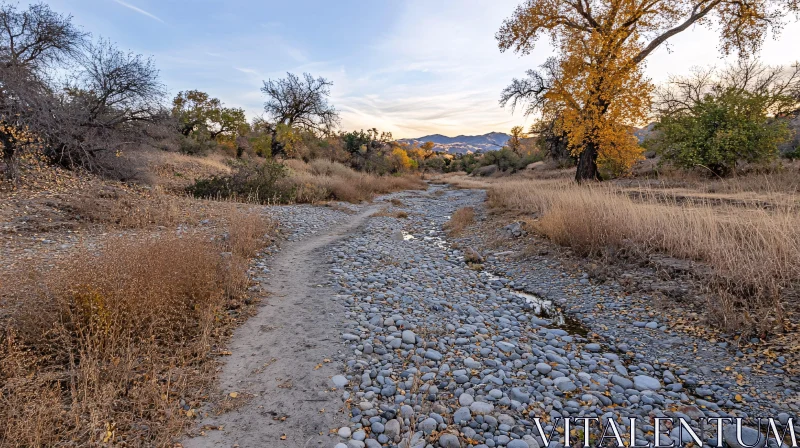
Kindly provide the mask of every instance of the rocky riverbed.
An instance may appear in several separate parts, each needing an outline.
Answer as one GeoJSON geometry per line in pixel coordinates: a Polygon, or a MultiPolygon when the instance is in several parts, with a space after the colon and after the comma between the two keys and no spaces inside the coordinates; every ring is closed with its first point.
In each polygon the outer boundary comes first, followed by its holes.
{"type": "Polygon", "coordinates": [[[753,428],[755,417],[774,417],[778,425],[797,420],[800,387],[795,368],[780,357],[766,358],[753,350],[686,333],[669,318],[682,309],[661,307],[650,291],[624,288],[625,275],[600,281],[573,265],[544,241],[523,251],[520,225],[507,228],[485,214],[485,192],[432,185],[428,190],[392,194],[362,205],[264,207],[264,213],[280,221],[285,238],[274,253],[255,260],[251,274],[270,294],[261,301],[258,312],[239,328],[230,343],[230,355],[220,370],[219,386],[229,411],[220,415],[212,408],[205,411],[194,437],[183,441],[186,447],[253,446],[453,448],[468,447],[544,448],[543,432],[553,448],[565,446],[563,423],[570,418],[570,446],[579,446],[587,433],[593,446],[611,421],[626,446],[653,444],[659,433],[661,445],[692,439],[675,423],[655,419],[683,419],[710,448],[719,442],[712,418],[743,419],[743,441],[737,441],[735,420],[726,421],[722,437],[731,448],[764,447],[753,428]],[[477,223],[455,238],[447,236],[442,226],[461,207],[474,207],[477,223]]]}
{"type": "MultiPolygon", "coordinates": [[[[342,395],[350,424],[335,429],[335,447],[540,447],[544,445],[537,427],[537,420],[547,434],[566,417],[614,419],[627,442],[633,418],[639,419],[633,430],[638,446],[654,442],[654,418],[683,418],[695,425],[712,417],[774,417],[784,423],[799,411],[797,379],[786,374],[781,359],[771,360],[760,374],[751,369],[752,358],[723,345],[671,331],[645,294],[624,294],[618,284],[593,285],[588,276],[564,271],[558,261],[542,256],[520,259],[506,253],[488,254],[482,271],[466,265],[461,248],[476,242],[480,234],[449,242],[441,228],[455,210],[467,206],[482,208],[484,192],[433,186],[426,192],[397,193],[384,199],[398,199],[388,210],[408,213],[407,220],[386,216],[369,218],[360,231],[328,248],[330,298],[345,307],[342,335],[344,372],[331,379],[342,395]]],[[[680,438],[678,428],[665,427],[663,437],[680,438]]],[[[717,443],[710,429],[703,439],[710,445],[717,443]]],[[[737,445],[728,432],[735,426],[725,426],[727,443],[737,445]]],[[[602,431],[602,424],[593,424],[593,431],[602,431]]]]}

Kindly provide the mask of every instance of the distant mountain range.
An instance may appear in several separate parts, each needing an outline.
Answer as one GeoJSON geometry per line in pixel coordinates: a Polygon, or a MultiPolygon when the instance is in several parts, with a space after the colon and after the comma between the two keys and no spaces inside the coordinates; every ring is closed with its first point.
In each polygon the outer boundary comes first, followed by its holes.
{"type": "Polygon", "coordinates": [[[473,136],[460,135],[455,137],[449,137],[439,134],[430,135],[418,138],[402,139],[397,140],[400,142],[412,144],[423,144],[427,142],[434,142],[434,151],[445,152],[453,154],[479,153],[502,148],[510,139],[510,135],[499,132],[491,132],[486,134],[473,136]]]}

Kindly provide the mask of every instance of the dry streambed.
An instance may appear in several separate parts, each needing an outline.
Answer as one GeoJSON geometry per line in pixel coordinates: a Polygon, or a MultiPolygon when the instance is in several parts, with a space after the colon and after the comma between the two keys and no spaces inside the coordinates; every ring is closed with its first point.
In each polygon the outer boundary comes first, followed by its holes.
{"type": "Polygon", "coordinates": [[[280,208],[301,231],[276,259],[266,261],[272,272],[264,279],[274,294],[234,340],[232,361],[223,369],[223,389],[250,397],[239,409],[209,421],[223,430],[186,442],[193,446],[280,446],[376,447],[381,446],[425,447],[502,446],[518,448],[543,446],[533,418],[541,418],[546,432],[559,417],[613,417],[625,435],[632,417],[640,418],[634,432],[638,445],[653,441],[653,417],[685,417],[696,424],[704,417],[746,417],[771,415],[785,421],[798,412],[796,383],[777,364],[764,376],[747,369],[748,360],[719,345],[674,331],[663,323],[644,295],[622,295],[616,284],[594,285],[588,277],[567,272],[556,260],[539,257],[527,264],[511,259],[508,253],[488,256],[482,272],[466,265],[463,254],[446,239],[441,227],[456,209],[466,206],[481,207],[485,194],[474,190],[451,190],[437,185],[424,193],[397,193],[383,199],[389,209],[375,217],[362,205],[349,214],[318,208],[280,208]],[[393,211],[405,211],[407,219],[391,217],[393,211]]]}
{"type": "Polygon", "coordinates": [[[480,273],[465,265],[462,252],[441,242],[441,227],[456,209],[466,206],[481,207],[483,194],[477,191],[455,191],[434,187],[424,196],[394,195],[407,206],[408,221],[380,217],[369,222],[364,232],[332,250],[333,274],[339,301],[349,308],[350,329],[341,336],[352,351],[346,363],[346,398],[352,404],[350,424],[340,429],[340,443],[349,446],[467,446],[542,446],[533,418],[554,422],[559,417],[613,417],[627,434],[626,422],[634,416],[649,423],[634,429],[639,444],[653,441],[651,422],[654,417],[685,416],[697,422],[703,417],[773,415],[785,420],[797,411],[796,389],[747,371],[746,360],[715,344],[676,333],[655,318],[641,320],[639,316],[650,316],[646,299],[623,297],[613,285],[595,287],[585,275],[573,276],[561,269],[555,260],[523,270],[502,256],[490,256],[480,273]],[[609,311],[600,318],[571,309],[583,305],[605,304],[609,311]],[[414,238],[392,238],[399,229],[414,238]],[[642,311],[621,315],[628,306],[642,311]]]}

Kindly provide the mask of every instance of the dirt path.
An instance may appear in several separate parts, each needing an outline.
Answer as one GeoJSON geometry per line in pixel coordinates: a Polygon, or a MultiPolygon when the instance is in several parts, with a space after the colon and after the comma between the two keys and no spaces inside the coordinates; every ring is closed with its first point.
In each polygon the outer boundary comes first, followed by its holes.
{"type": "Polygon", "coordinates": [[[246,322],[235,334],[229,348],[232,353],[220,375],[220,388],[224,393],[237,392],[240,399],[251,393],[251,398],[242,406],[225,414],[210,417],[202,422],[203,426],[223,427],[223,431],[205,430],[206,435],[187,440],[182,444],[188,448],[211,447],[265,447],[269,446],[314,447],[332,445],[329,430],[341,426],[347,419],[341,412],[341,391],[332,391],[331,377],[343,371],[333,357],[343,348],[338,327],[344,319],[344,308],[330,299],[330,292],[318,286],[327,270],[320,250],[354,233],[377,208],[372,207],[362,212],[328,233],[315,235],[284,247],[272,262],[268,288],[271,294],[257,314],[246,322]]]}

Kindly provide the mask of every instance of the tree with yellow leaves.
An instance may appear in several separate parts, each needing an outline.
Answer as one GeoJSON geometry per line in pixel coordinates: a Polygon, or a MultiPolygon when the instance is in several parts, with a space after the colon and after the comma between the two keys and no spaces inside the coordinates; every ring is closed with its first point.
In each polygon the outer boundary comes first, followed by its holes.
{"type": "Polygon", "coordinates": [[[508,141],[507,146],[514,152],[520,155],[522,151],[522,139],[527,137],[522,126],[515,126],[511,128],[510,133],[511,136],[508,141]]]}
{"type": "Polygon", "coordinates": [[[549,59],[537,71],[529,69],[527,78],[514,80],[503,92],[500,105],[515,107],[520,103],[527,103],[526,114],[540,112],[546,117],[559,117],[562,129],[567,135],[571,151],[578,159],[576,181],[596,180],[600,178],[598,164],[612,160],[615,167],[630,167],[642,154],[629,128],[646,120],[651,105],[652,83],[643,75],[644,61],[656,49],[673,36],[696,24],[720,28],[720,49],[725,55],[737,51],[741,57],[759,50],[768,31],[778,32],[789,11],[800,12],[800,0],[526,0],[503,25],[496,35],[501,51],[511,50],[524,55],[529,54],[540,37],[549,37],[558,55],[549,59]]]}
{"type": "Polygon", "coordinates": [[[392,166],[392,172],[401,172],[408,171],[417,167],[418,166],[417,162],[410,157],[407,151],[398,146],[393,148],[388,158],[392,166]]]}

